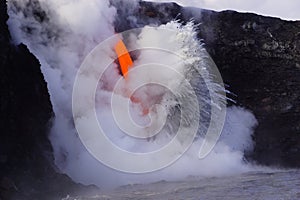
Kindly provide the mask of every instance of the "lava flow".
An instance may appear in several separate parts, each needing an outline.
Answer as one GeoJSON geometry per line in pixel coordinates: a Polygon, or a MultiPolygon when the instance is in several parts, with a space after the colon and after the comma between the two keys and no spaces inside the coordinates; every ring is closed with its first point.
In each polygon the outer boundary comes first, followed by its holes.
{"type": "MultiPolygon", "coordinates": [[[[121,38],[115,46],[115,51],[118,57],[118,59],[121,71],[122,74],[125,79],[127,78],[127,74],[129,70],[129,68],[133,66],[133,62],[127,49],[123,41],[122,42],[121,38]]],[[[132,95],[133,96],[127,95],[130,96],[130,100],[134,103],[138,103],[141,105],[142,109],[142,115],[146,115],[149,113],[149,109],[142,103],[141,102],[139,98],[132,95]]]]}
{"type": "Polygon", "coordinates": [[[128,74],[129,67],[132,67],[133,63],[131,58],[125,45],[122,40],[119,40],[115,47],[115,51],[118,57],[119,62],[121,70],[121,72],[125,79],[127,76],[127,72],[128,74]]]}

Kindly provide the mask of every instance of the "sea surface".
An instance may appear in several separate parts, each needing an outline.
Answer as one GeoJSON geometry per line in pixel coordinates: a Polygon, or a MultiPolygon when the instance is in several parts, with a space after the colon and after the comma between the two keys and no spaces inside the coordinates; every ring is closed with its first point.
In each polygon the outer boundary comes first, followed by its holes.
{"type": "Polygon", "coordinates": [[[122,186],[116,189],[109,191],[102,191],[101,194],[83,197],[69,197],[63,198],[63,200],[122,200],[126,199],[141,200],[155,200],[159,199],[176,200],[214,200],[223,199],[227,200],[244,199],[285,200],[295,200],[300,199],[300,170],[290,170],[286,171],[260,172],[254,172],[231,176],[223,177],[199,178],[201,177],[190,177],[183,181],[171,182],[162,181],[149,184],[139,184],[122,186]]]}

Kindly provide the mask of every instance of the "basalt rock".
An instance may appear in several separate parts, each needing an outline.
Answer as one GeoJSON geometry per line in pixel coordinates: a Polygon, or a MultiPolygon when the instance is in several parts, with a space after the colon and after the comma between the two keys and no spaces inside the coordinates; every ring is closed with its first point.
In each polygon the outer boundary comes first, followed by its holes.
{"type": "Polygon", "coordinates": [[[6,4],[6,0],[0,0],[0,103],[0,199],[8,200],[9,199],[52,199],[65,196],[70,193],[76,193],[82,190],[83,186],[74,183],[65,175],[57,173],[53,163],[52,147],[48,139],[48,133],[53,112],[46,83],[41,72],[39,61],[35,58],[23,44],[16,46],[10,42],[10,36],[6,22],[8,18],[6,4]]]}
{"type": "MultiPolygon", "coordinates": [[[[222,75],[224,82],[230,86],[228,89],[236,95],[230,97],[236,100],[237,104],[243,106],[252,110],[258,120],[259,124],[254,133],[255,149],[247,156],[260,164],[276,166],[295,167],[300,167],[300,70],[299,66],[300,60],[300,21],[297,22],[285,21],[275,18],[261,16],[247,13],[243,14],[231,11],[227,11],[218,13],[205,11],[202,11],[201,17],[197,22],[202,23],[199,27],[199,38],[203,38],[207,49],[217,65],[222,75]]],[[[189,20],[186,16],[184,20],[189,20]]]]}
{"type": "Polygon", "coordinates": [[[158,25],[166,23],[171,20],[176,19],[183,23],[193,20],[195,24],[199,24],[198,30],[198,37],[205,43],[205,47],[219,68],[224,81],[231,93],[230,98],[235,100],[236,104],[252,110],[258,120],[259,124],[254,133],[255,148],[253,152],[247,153],[247,158],[260,164],[266,165],[290,167],[300,167],[300,21],[286,21],[276,18],[260,16],[255,14],[230,11],[217,12],[195,8],[183,8],[174,3],[161,3],[139,2],[137,6],[129,10],[124,10],[119,1],[114,1],[113,5],[117,7],[117,16],[115,22],[115,28],[118,32],[151,24],[158,25]]]}
{"type": "MultiPolygon", "coordinates": [[[[248,13],[243,14],[231,11],[217,12],[192,8],[183,8],[174,3],[155,3],[137,2],[138,6],[132,5],[130,9],[125,10],[121,3],[133,3],[133,1],[112,1],[113,5],[117,7],[117,14],[115,24],[116,32],[151,24],[161,24],[176,19],[184,23],[192,19],[195,23],[199,23],[198,35],[203,41],[207,50],[216,63],[229,90],[234,94],[230,96],[236,103],[253,111],[258,120],[259,124],[254,133],[255,149],[246,156],[259,164],[293,167],[300,167],[300,22],[291,22],[269,17],[265,17],[248,13]]],[[[19,199],[45,199],[65,196],[69,193],[74,195],[84,187],[74,183],[67,177],[56,172],[53,162],[52,148],[47,136],[53,112],[46,84],[43,78],[38,60],[30,53],[25,45],[16,46],[10,42],[10,37],[6,22],[8,18],[6,11],[6,5],[4,0],[0,0],[0,134],[0,199],[10,199],[13,195],[19,199]]],[[[46,17],[42,12],[36,15],[42,20],[46,17]]]]}

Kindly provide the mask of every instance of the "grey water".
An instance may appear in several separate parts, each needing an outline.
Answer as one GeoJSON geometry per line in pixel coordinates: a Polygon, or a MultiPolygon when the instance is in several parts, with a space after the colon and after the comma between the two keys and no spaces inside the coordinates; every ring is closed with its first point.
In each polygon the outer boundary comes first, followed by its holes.
{"type": "Polygon", "coordinates": [[[278,171],[266,172],[250,172],[237,175],[222,177],[212,177],[208,178],[194,177],[190,177],[183,181],[171,182],[162,181],[149,184],[138,184],[122,186],[116,189],[109,191],[101,191],[98,195],[82,197],[66,197],[61,200],[120,200],[126,199],[139,200],[154,200],[158,199],[179,200],[233,200],[237,199],[246,200],[254,199],[258,200],[262,199],[267,200],[295,200],[300,199],[300,170],[276,170],[278,171]]]}

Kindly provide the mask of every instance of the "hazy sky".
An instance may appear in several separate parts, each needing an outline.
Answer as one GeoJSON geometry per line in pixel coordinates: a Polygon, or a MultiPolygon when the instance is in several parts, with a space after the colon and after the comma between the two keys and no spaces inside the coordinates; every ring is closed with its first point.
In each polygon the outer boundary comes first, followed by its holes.
{"type": "Polygon", "coordinates": [[[300,20],[300,0],[147,0],[149,1],[166,2],[170,2],[174,1],[181,5],[198,7],[215,10],[224,10],[228,9],[235,10],[243,12],[252,12],[264,15],[271,16],[279,17],[283,19],[294,20],[300,20]]]}

